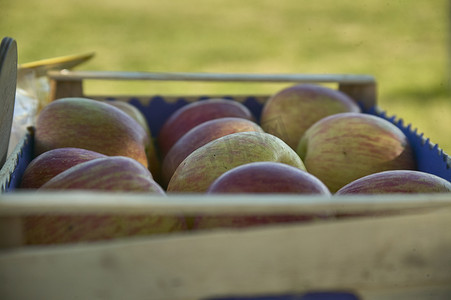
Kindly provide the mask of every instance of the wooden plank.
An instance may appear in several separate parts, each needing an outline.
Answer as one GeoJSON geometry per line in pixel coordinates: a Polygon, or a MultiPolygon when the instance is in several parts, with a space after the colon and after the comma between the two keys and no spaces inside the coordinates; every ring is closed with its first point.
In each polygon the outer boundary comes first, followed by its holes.
{"type": "Polygon", "coordinates": [[[362,84],[349,83],[345,82],[341,82],[339,85],[339,90],[349,95],[353,99],[358,102],[362,103],[367,109],[371,108],[376,105],[377,101],[377,86],[375,82],[373,82],[362,84]]]}
{"type": "Polygon", "coordinates": [[[18,216],[9,216],[7,217],[0,217],[0,249],[16,247],[22,245],[23,245],[23,233],[22,218],[18,216]]]}
{"type": "Polygon", "coordinates": [[[23,249],[0,253],[0,295],[2,299],[18,298],[23,299],[60,299],[64,294],[79,299],[204,299],[214,296],[300,293],[312,290],[355,290],[366,299],[382,299],[378,296],[395,294],[398,299],[412,299],[413,291],[419,295],[451,296],[451,236],[448,230],[451,225],[451,210],[444,208],[438,211],[415,215],[381,218],[372,218],[306,225],[288,225],[265,228],[234,231],[223,230],[150,239],[120,240],[107,243],[23,249]]]}
{"type": "Polygon", "coordinates": [[[51,79],[60,80],[79,80],[83,79],[100,80],[152,80],[175,81],[196,81],[247,82],[296,82],[325,83],[349,83],[358,84],[375,83],[374,77],[369,75],[337,74],[262,74],[240,73],[202,73],[174,72],[170,73],[166,72],[136,72],[114,71],[70,71],[64,70],[62,71],[51,71],[47,74],[51,79]]]}
{"type": "Polygon", "coordinates": [[[170,73],[160,72],[135,72],[113,71],[76,71],[62,70],[60,71],[49,71],[48,74],[51,85],[50,99],[52,100],[64,97],[83,96],[83,91],[82,82],[85,80],[125,80],[138,81],[143,80],[166,81],[183,81],[228,82],[263,82],[282,83],[286,82],[301,83],[337,83],[340,89],[357,101],[361,101],[366,107],[373,107],[376,103],[376,82],[373,76],[368,75],[340,74],[261,74],[239,73],[199,73],[177,72],[170,73]]]}
{"type": "Polygon", "coordinates": [[[411,195],[395,194],[391,195],[339,196],[327,197],[323,196],[307,195],[300,197],[296,195],[210,195],[196,194],[170,195],[166,197],[144,194],[74,191],[70,193],[62,192],[18,192],[2,194],[0,198],[0,216],[19,216],[27,214],[56,214],[60,213],[69,214],[107,213],[124,214],[140,214],[145,213],[197,215],[202,214],[234,214],[238,215],[253,214],[265,214],[306,213],[311,214],[328,212],[332,213],[387,212],[400,212],[404,210],[408,213],[424,210],[432,210],[451,206],[451,197],[449,193],[437,194],[419,194],[411,195]]]}
{"type": "Polygon", "coordinates": [[[50,81],[50,87],[49,98],[51,101],[62,98],[69,97],[83,97],[83,80],[60,81],[52,79],[50,81]]]}

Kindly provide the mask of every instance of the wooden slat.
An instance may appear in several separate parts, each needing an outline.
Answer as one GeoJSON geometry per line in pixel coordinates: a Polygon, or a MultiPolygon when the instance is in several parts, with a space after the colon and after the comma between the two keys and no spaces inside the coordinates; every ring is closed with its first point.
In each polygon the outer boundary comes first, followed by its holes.
{"type": "Polygon", "coordinates": [[[200,73],[178,72],[169,73],[161,72],[136,72],[114,71],[70,71],[64,70],[62,71],[52,71],[48,73],[49,77],[56,80],[78,80],[82,79],[101,80],[152,80],[175,81],[215,81],[228,82],[232,81],[245,82],[284,82],[339,83],[375,83],[374,77],[369,75],[337,74],[262,74],[240,73],[200,73]]]}
{"type": "Polygon", "coordinates": [[[153,213],[164,214],[177,214],[181,213],[190,215],[209,214],[239,214],[310,213],[322,213],[326,211],[337,213],[375,212],[382,211],[401,211],[432,210],[451,206],[451,194],[382,195],[348,196],[341,196],[325,197],[321,196],[275,195],[208,195],[194,194],[170,195],[166,197],[154,196],[146,194],[135,194],[92,192],[41,192],[41,193],[17,191],[13,193],[4,193],[0,198],[0,216],[18,216],[28,214],[64,213],[75,214],[100,213],[131,214],[153,213]]]}
{"type": "Polygon", "coordinates": [[[49,83],[50,87],[49,99],[53,100],[62,98],[67,97],[82,97],[84,92],[83,91],[83,80],[60,81],[51,79],[49,83]]]}
{"type": "Polygon", "coordinates": [[[2,216],[4,217],[0,217],[0,249],[10,248],[19,246],[23,244],[23,231],[22,220],[20,216],[6,216],[8,217],[2,216]]]}
{"type": "Polygon", "coordinates": [[[285,83],[289,82],[296,83],[337,83],[339,89],[368,108],[376,105],[376,82],[374,77],[369,75],[351,74],[262,74],[240,73],[200,73],[178,72],[169,73],[161,72],[136,72],[114,71],[77,71],[62,70],[58,71],[49,71],[48,74],[50,81],[50,99],[52,100],[64,97],[85,96],[83,90],[83,80],[118,80],[141,81],[151,80],[158,81],[182,81],[189,82],[193,81],[216,82],[236,82],[285,83]]]}
{"type": "Polygon", "coordinates": [[[339,90],[345,93],[353,99],[358,102],[362,103],[366,109],[369,109],[376,105],[377,101],[377,86],[375,82],[371,82],[364,84],[359,83],[359,84],[355,83],[341,82],[339,84],[339,90]]]}
{"type": "Polygon", "coordinates": [[[290,225],[235,231],[223,230],[148,239],[120,240],[107,243],[54,247],[28,248],[0,254],[0,295],[2,299],[57,299],[69,295],[77,299],[205,299],[209,297],[223,295],[250,295],[298,293],[314,290],[354,290],[365,299],[387,299],[387,295],[392,295],[391,299],[416,299],[415,295],[437,297],[423,299],[449,299],[451,295],[451,236],[448,230],[451,226],[450,208],[425,214],[382,218],[373,218],[306,225],[290,225]]]}

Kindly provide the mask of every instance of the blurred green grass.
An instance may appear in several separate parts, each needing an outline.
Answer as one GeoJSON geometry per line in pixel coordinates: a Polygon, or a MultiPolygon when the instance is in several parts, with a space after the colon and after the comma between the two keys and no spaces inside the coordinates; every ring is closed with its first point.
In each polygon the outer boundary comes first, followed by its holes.
{"type": "MultiPolygon", "coordinates": [[[[242,1],[235,0],[149,1],[139,0],[87,1],[14,0],[2,3],[0,22],[0,36],[12,36],[18,41],[20,63],[58,56],[95,51],[96,57],[78,69],[102,70],[182,72],[310,73],[337,73],[370,74],[376,77],[379,89],[378,104],[391,115],[397,115],[418,129],[447,152],[451,154],[451,121],[449,41],[449,1],[379,1],[375,0],[357,1],[254,0],[242,1]]],[[[125,94],[182,93],[218,93],[231,92],[270,93],[279,89],[280,85],[198,84],[131,82],[95,82],[87,83],[88,92],[104,94],[121,93],[125,94]]]]}

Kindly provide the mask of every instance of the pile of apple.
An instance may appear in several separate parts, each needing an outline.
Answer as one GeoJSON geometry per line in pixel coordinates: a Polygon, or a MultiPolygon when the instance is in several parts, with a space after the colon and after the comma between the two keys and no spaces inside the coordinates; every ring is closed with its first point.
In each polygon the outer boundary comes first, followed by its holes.
{"type": "Polygon", "coordinates": [[[23,176],[21,187],[43,190],[54,189],[74,189],[143,192],[164,195],[169,193],[296,193],[328,195],[350,193],[425,193],[450,191],[450,182],[433,175],[417,171],[415,158],[407,138],[400,129],[387,120],[362,112],[357,103],[340,91],[320,85],[299,84],[284,89],[273,95],[264,105],[260,116],[256,116],[242,103],[224,99],[211,99],[190,103],[177,110],[163,123],[155,141],[143,113],[130,103],[119,101],[97,101],[85,98],[67,98],[54,101],[42,110],[38,117],[35,130],[35,159],[30,163],[23,176]]]}
{"type": "Polygon", "coordinates": [[[297,193],[326,195],[352,193],[430,193],[451,191],[451,183],[437,176],[417,171],[413,152],[407,138],[400,129],[387,120],[362,112],[358,104],[345,94],[337,90],[318,85],[298,84],[284,89],[275,94],[264,104],[259,123],[243,104],[226,100],[214,99],[190,104],[175,112],[164,124],[158,136],[158,143],[162,160],[162,183],[168,193],[297,193]]]}
{"type": "MultiPolygon", "coordinates": [[[[451,192],[451,182],[434,175],[417,171],[413,151],[402,131],[387,120],[362,112],[356,102],[340,91],[320,85],[298,84],[284,89],[273,95],[264,105],[259,121],[246,106],[239,102],[223,99],[211,99],[190,103],[177,110],[163,123],[157,138],[153,138],[144,115],[134,105],[119,101],[100,101],[84,98],[64,98],[52,102],[41,111],[37,119],[34,138],[35,158],[26,169],[21,184],[21,188],[38,190],[83,190],[137,192],[163,196],[167,194],[184,193],[216,194],[223,193],[276,193],[332,195],[364,193],[424,193],[451,192]]],[[[177,230],[185,228],[181,217],[163,221],[166,230],[177,230]]],[[[31,220],[31,224],[54,223],[58,220],[31,220]]]]}

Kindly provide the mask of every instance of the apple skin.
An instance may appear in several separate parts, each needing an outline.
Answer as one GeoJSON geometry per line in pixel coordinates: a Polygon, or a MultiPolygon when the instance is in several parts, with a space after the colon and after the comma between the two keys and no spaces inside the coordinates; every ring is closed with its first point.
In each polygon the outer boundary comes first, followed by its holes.
{"type": "MultiPolygon", "coordinates": [[[[34,245],[71,243],[106,240],[114,238],[149,235],[186,230],[187,226],[184,216],[150,214],[134,215],[103,213],[96,214],[54,214],[25,216],[24,221],[24,234],[26,244],[34,245]]],[[[109,192],[134,193],[144,193],[159,197],[165,196],[164,190],[153,180],[150,171],[140,163],[131,158],[117,156],[94,159],[77,165],[58,174],[37,190],[37,192],[62,191],[71,190],[109,192]]],[[[120,197],[126,202],[128,197],[120,197]]],[[[91,200],[96,201],[95,197],[91,200]]]]}
{"type": "Polygon", "coordinates": [[[312,175],[298,168],[283,163],[266,161],[264,162],[254,162],[238,166],[224,173],[215,180],[208,188],[207,194],[238,193],[268,193],[303,194],[317,194],[326,196],[330,196],[331,194],[327,187],[318,179],[312,175]]]}
{"type": "Polygon", "coordinates": [[[159,183],[162,184],[161,164],[156,146],[156,142],[152,135],[150,128],[144,115],[138,108],[128,102],[116,100],[106,100],[102,102],[104,102],[120,109],[134,119],[143,127],[147,134],[148,140],[145,145],[148,163],[148,167],[152,174],[154,179],[159,183]]]}
{"type": "Polygon", "coordinates": [[[436,175],[424,172],[413,170],[392,170],[390,171],[385,171],[372,174],[362,177],[346,185],[337,191],[334,195],[361,194],[379,194],[402,193],[447,193],[451,192],[451,183],[448,181],[436,175]]]}
{"type": "Polygon", "coordinates": [[[364,113],[340,113],[323,118],[310,127],[301,139],[297,148],[297,152],[303,161],[308,171],[326,184],[330,191],[334,193],[347,184],[361,177],[382,171],[403,169],[408,170],[416,170],[416,164],[413,152],[407,138],[400,129],[385,119],[364,113]]]}
{"type": "Polygon", "coordinates": [[[86,242],[101,241],[125,237],[147,236],[158,234],[165,234],[187,230],[186,220],[183,216],[150,214],[142,215],[115,215],[105,213],[96,215],[85,214],[81,215],[69,214],[54,215],[54,214],[25,216],[23,225],[24,239],[26,244],[31,245],[51,245],[86,242]]]}
{"type": "Polygon", "coordinates": [[[21,179],[20,188],[25,189],[37,189],[49,180],[60,173],[78,164],[98,158],[106,157],[108,156],[93,151],[77,148],[57,148],[43,153],[31,161],[26,168],[21,179]]]}
{"type": "Polygon", "coordinates": [[[354,100],[344,93],[338,90],[319,85],[311,84],[298,84],[286,88],[273,95],[265,104],[262,111],[260,124],[264,131],[277,136],[283,140],[295,150],[299,141],[307,129],[313,124],[324,117],[337,113],[348,112],[361,112],[360,108],[354,100]]]}
{"type": "Polygon", "coordinates": [[[56,148],[72,147],[85,149],[101,153],[110,156],[126,156],[134,159],[148,167],[148,161],[145,147],[148,140],[147,134],[140,124],[121,110],[111,105],[87,98],[74,98],[64,98],[56,100],[50,103],[42,109],[37,118],[35,129],[35,156],[56,148]]]}
{"type": "Polygon", "coordinates": [[[177,168],[170,181],[167,188],[167,193],[205,193],[214,180],[227,171],[242,164],[259,161],[274,161],[289,164],[302,170],[306,170],[304,164],[294,150],[290,148],[287,144],[277,137],[268,133],[252,132],[240,132],[224,136],[210,142],[192,152],[177,168]]]}
{"type": "Polygon", "coordinates": [[[209,142],[226,135],[239,132],[253,131],[258,132],[263,132],[262,128],[256,123],[246,119],[229,117],[210,120],[197,125],[181,137],[171,148],[163,160],[162,165],[162,172],[165,185],[167,185],[170,179],[178,166],[190,153],[209,142]]]}
{"type": "Polygon", "coordinates": [[[89,190],[115,192],[144,192],[162,195],[166,194],[162,188],[153,178],[149,170],[140,163],[131,158],[123,156],[110,156],[112,157],[99,158],[84,162],[76,165],[60,173],[49,180],[38,189],[38,191],[53,190],[89,190]]]}
{"type": "Polygon", "coordinates": [[[190,103],[182,107],[176,111],[166,120],[161,128],[157,138],[157,142],[161,157],[164,158],[170,149],[176,142],[180,138],[191,129],[200,124],[206,121],[219,118],[232,117],[242,118],[254,121],[255,119],[251,112],[246,106],[241,103],[236,101],[218,98],[214,98],[190,103]]]}

